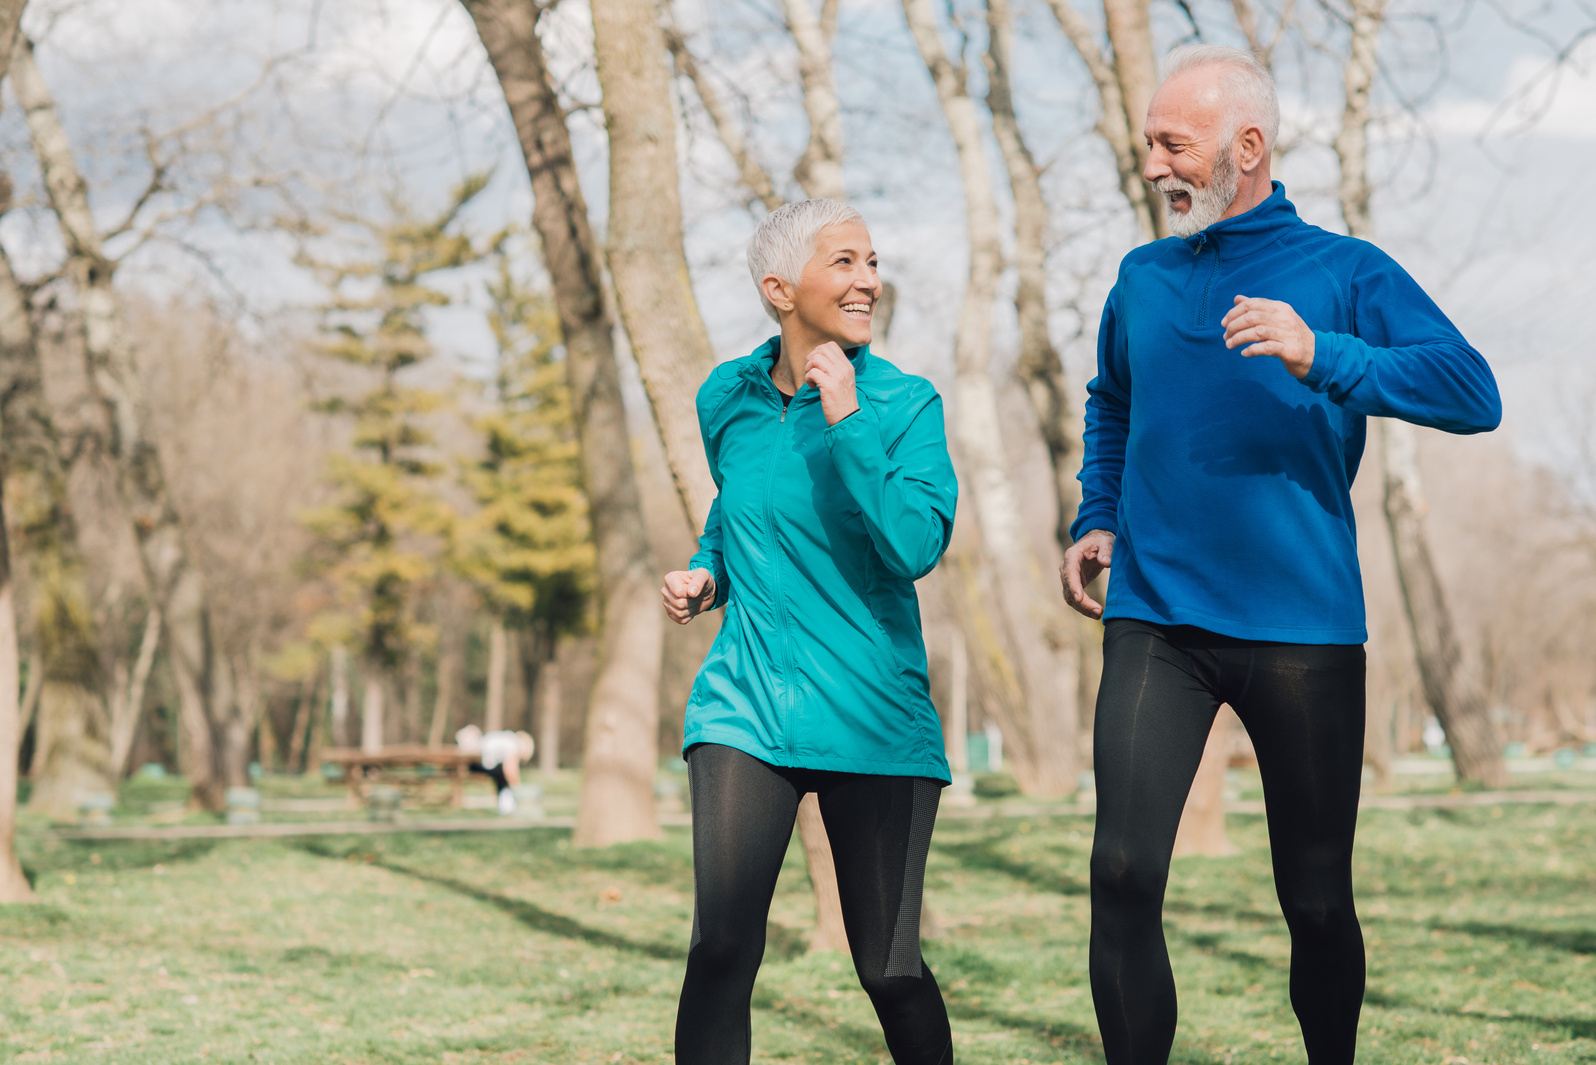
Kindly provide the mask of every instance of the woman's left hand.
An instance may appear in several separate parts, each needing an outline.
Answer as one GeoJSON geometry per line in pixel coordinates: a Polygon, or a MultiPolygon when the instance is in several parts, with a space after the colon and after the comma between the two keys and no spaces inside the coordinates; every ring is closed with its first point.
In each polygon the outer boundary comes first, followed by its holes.
{"type": "Polygon", "coordinates": [[[835,425],[859,409],[855,388],[855,376],[853,366],[839,345],[834,342],[826,342],[809,353],[804,370],[804,382],[815,387],[820,393],[823,413],[829,425],[835,425]]]}

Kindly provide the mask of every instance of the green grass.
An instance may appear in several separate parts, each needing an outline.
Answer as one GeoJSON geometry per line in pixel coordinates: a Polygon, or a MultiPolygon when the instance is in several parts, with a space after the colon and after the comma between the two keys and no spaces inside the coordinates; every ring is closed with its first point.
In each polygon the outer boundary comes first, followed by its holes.
{"type": "MultiPolygon", "coordinates": [[[[242,1062],[666,1062],[691,913],[690,847],[686,830],[672,830],[665,842],[595,852],[571,850],[566,832],[542,829],[522,833],[95,844],[24,836],[24,859],[42,899],[38,906],[0,908],[0,1060],[101,1063],[242,1062]]],[[[1360,1060],[1392,1064],[1596,1062],[1596,847],[1590,807],[1509,806],[1452,812],[1369,812],[1362,820],[1356,873],[1371,967],[1360,1060]]],[[[1088,817],[941,823],[928,870],[928,900],[944,932],[925,951],[949,999],[961,1063],[1099,1062],[1086,970],[1088,817]]],[[[1245,852],[1233,859],[1176,862],[1166,916],[1183,1011],[1174,1061],[1210,1065],[1304,1060],[1286,994],[1288,940],[1273,899],[1262,818],[1231,816],[1231,834],[1245,852]]],[[[755,1061],[871,1064],[887,1060],[872,1014],[845,958],[804,953],[811,904],[797,847],[783,872],[754,1006],[755,1061]]]]}

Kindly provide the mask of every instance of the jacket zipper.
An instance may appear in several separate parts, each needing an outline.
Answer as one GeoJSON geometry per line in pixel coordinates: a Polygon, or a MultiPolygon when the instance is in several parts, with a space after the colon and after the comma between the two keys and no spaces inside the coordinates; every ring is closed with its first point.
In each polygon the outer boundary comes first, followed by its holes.
{"type": "Polygon", "coordinates": [[[791,400],[783,407],[778,420],[778,432],[766,471],[765,516],[769,545],[774,596],[779,628],[781,653],[782,689],[779,701],[782,723],[782,747],[791,750],[790,734],[791,672],[787,616],[781,584],[781,561],[775,526],[773,497],[776,466],[784,440],[787,409],[791,404],[791,400]]]}
{"type": "Polygon", "coordinates": [[[1213,266],[1203,292],[1202,301],[1199,311],[1197,325],[1205,328],[1208,324],[1210,303],[1212,289],[1220,267],[1220,258],[1217,245],[1208,238],[1205,230],[1199,237],[1199,255],[1201,247],[1211,247],[1213,252],[1214,260],[1213,266]]]}

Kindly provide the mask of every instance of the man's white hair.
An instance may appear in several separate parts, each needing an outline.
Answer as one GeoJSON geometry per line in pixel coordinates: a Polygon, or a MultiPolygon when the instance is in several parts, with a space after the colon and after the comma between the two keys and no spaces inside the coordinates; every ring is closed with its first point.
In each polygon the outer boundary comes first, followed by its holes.
{"type": "Polygon", "coordinates": [[[820,233],[830,226],[848,223],[865,224],[862,215],[853,207],[840,201],[825,199],[809,199],[787,204],[766,215],[749,241],[746,256],[749,269],[768,315],[779,322],[779,314],[762,289],[762,278],[773,275],[796,286],[804,268],[816,252],[820,233]]]}
{"type": "Polygon", "coordinates": [[[1178,75],[1201,67],[1223,67],[1225,74],[1226,99],[1229,105],[1229,135],[1231,139],[1244,125],[1257,124],[1264,134],[1266,152],[1273,150],[1280,126],[1280,110],[1277,89],[1273,76],[1252,52],[1240,48],[1217,45],[1189,45],[1174,48],[1165,59],[1163,77],[1165,82],[1178,75]]]}

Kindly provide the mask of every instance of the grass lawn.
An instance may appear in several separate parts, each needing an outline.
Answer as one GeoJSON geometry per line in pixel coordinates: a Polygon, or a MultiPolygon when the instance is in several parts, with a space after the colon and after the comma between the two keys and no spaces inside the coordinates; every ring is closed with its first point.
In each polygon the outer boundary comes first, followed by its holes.
{"type": "MultiPolygon", "coordinates": [[[[688,831],[672,829],[665,841],[598,852],[571,850],[566,831],[538,829],[518,833],[90,844],[24,836],[24,862],[36,878],[41,904],[0,910],[0,1060],[102,1063],[245,1062],[666,1062],[692,910],[688,831]]],[[[1499,806],[1452,812],[1369,811],[1362,819],[1356,877],[1371,967],[1360,1059],[1380,1063],[1596,1062],[1596,838],[1591,807],[1499,806]]],[[[1101,1061],[1086,979],[1088,817],[939,824],[926,889],[942,933],[925,951],[949,999],[960,1062],[1012,1064],[1101,1061]]],[[[1231,816],[1239,858],[1176,862],[1165,915],[1183,1009],[1174,1061],[1207,1065],[1304,1060],[1286,994],[1288,940],[1273,899],[1262,818],[1231,816]]],[[[800,848],[793,847],[780,885],[754,1009],[755,1060],[831,1064],[887,1061],[872,1014],[845,958],[804,953],[810,905],[800,848]]]]}

